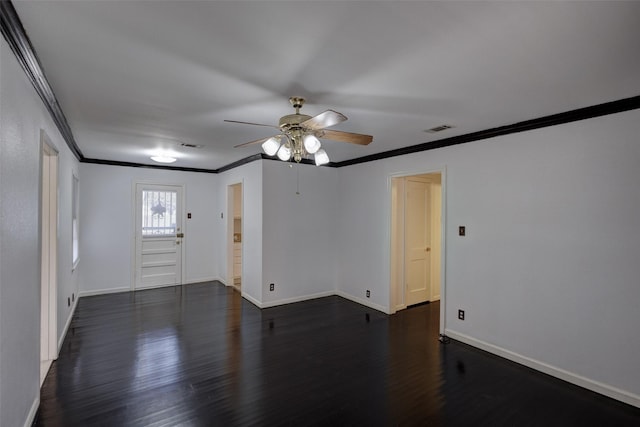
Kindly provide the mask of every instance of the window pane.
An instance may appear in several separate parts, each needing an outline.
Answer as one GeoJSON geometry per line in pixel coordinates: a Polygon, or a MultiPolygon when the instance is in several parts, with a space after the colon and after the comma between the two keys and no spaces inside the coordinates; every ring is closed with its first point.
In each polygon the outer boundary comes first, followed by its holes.
{"type": "Polygon", "coordinates": [[[142,190],[142,236],[154,237],[171,236],[176,234],[176,217],[177,191],[160,191],[142,190]]]}

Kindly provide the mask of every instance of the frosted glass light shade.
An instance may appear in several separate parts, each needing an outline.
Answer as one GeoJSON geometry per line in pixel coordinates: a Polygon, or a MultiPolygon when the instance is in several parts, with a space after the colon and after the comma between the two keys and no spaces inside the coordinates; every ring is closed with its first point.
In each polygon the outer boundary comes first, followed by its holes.
{"type": "Polygon", "coordinates": [[[309,154],[313,154],[317,152],[320,148],[321,144],[318,138],[313,135],[309,134],[304,137],[304,145],[305,149],[309,154]]]}
{"type": "Polygon", "coordinates": [[[282,144],[277,152],[277,154],[278,158],[283,161],[288,161],[291,157],[291,148],[286,145],[288,144],[282,144]]]}
{"type": "Polygon", "coordinates": [[[318,166],[326,164],[330,161],[328,156],[325,150],[323,149],[319,149],[315,154],[314,159],[315,157],[315,162],[316,166],[318,166]]]}
{"type": "Polygon", "coordinates": [[[276,137],[272,137],[265,141],[262,145],[263,150],[267,155],[271,156],[274,156],[278,151],[280,147],[280,138],[276,137]]]}
{"type": "Polygon", "coordinates": [[[171,157],[167,155],[157,155],[159,156],[154,156],[150,157],[150,159],[156,162],[161,163],[172,163],[176,161],[177,159],[173,157],[171,157]]]}

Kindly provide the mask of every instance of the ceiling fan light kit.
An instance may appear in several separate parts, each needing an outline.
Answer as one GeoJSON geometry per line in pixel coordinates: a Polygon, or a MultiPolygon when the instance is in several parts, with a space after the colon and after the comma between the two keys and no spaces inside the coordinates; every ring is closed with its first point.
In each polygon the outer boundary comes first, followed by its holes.
{"type": "Polygon", "coordinates": [[[277,152],[277,155],[280,160],[284,161],[288,161],[291,157],[291,149],[288,143],[286,143],[281,146],[277,152]]]}
{"type": "Polygon", "coordinates": [[[263,150],[267,155],[272,156],[276,155],[277,152],[280,147],[281,141],[281,137],[279,136],[275,136],[266,140],[262,145],[263,150]]]}
{"type": "Polygon", "coordinates": [[[319,150],[321,146],[321,142],[320,141],[315,135],[311,134],[307,134],[304,138],[304,146],[306,151],[310,154],[314,154],[319,150]]]}
{"type": "Polygon", "coordinates": [[[361,145],[367,145],[372,141],[373,137],[369,135],[358,134],[333,130],[325,132],[325,129],[347,120],[347,117],[340,113],[332,110],[327,110],[313,117],[304,114],[300,114],[299,110],[305,104],[305,99],[301,97],[291,97],[289,101],[295,110],[295,114],[286,115],[280,118],[278,126],[274,126],[233,120],[225,120],[226,122],[278,128],[282,132],[281,134],[238,145],[236,147],[261,143],[263,151],[270,156],[276,155],[281,161],[288,161],[292,159],[298,163],[313,153],[316,166],[329,163],[329,157],[325,150],[321,148],[322,144],[319,138],[323,138],[361,145]]]}
{"type": "Polygon", "coordinates": [[[329,158],[327,154],[324,149],[319,149],[315,154],[314,159],[315,157],[315,162],[316,166],[320,166],[329,163],[329,158]]]}

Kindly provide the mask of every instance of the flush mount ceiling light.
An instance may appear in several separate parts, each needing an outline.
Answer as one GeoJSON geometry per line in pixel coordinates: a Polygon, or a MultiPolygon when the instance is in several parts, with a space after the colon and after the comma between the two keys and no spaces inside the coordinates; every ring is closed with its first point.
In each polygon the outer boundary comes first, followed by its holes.
{"type": "Polygon", "coordinates": [[[325,150],[321,148],[321,138],[361,145],[367,145],[372,142],[373,136],[325,129],[347,120],[347,117],[340,113],[332,110],[327,110],[314,117],[299,113],[306,100],[301,97],[291,97],[289,101],[295,110],[295,114],[286,115],[280,118],[278,126],[231,120],[224,120],[226,122],[271,127],[279,129],[281,133],[277,135],[234,146],[234,148],[261,143],[264,152],[270,156],[276,156],[283,161],[288,161],[292,159],[296,162],[300,162],[309,155],[314,155],[314,161],[317,166],[329,163],[329,157],[325,150]]]}
{"type": "Polygon", "coordinates": [[[173,163],[177,160],[176,158],[166,154],[161,154],[159,155],[151,156],[150,159],[156,162],[166,164],[173,163]]]}

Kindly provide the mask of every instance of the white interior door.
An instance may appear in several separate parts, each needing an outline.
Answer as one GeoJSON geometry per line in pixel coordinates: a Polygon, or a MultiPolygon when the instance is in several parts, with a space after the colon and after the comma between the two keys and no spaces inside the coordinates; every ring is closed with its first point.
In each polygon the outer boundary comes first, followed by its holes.
{"type": "Polygon", "coordinates": [[[58,154],[47,142],[46,136],[42,134],[41,176],[42,180],[41,185],[41,290],[40,297],[41,309],[40,328],[41,332],[40,349],[40,384],[42,385],[51,364],[57,357],[57,317],[56,312],[57,290],[57,263],[58,183],[58,154]]]}
{"type": "Polygon", "coordinates": [[[428,182],[414,178],[407,178],[405,186],[405,276],[406,287],[405,300],[407,306],[429,300],[430,292],[431,238],[430,233],[430,187],[428,182]]]}
{"type": "Polygon", "coordinates": [[[135,288],[139,289],[182,284],[182,257],[184,234],[182,221],[183,207],[183,186],[143,184],[138,183],[136,187],[136,263],[135,288]]]}

